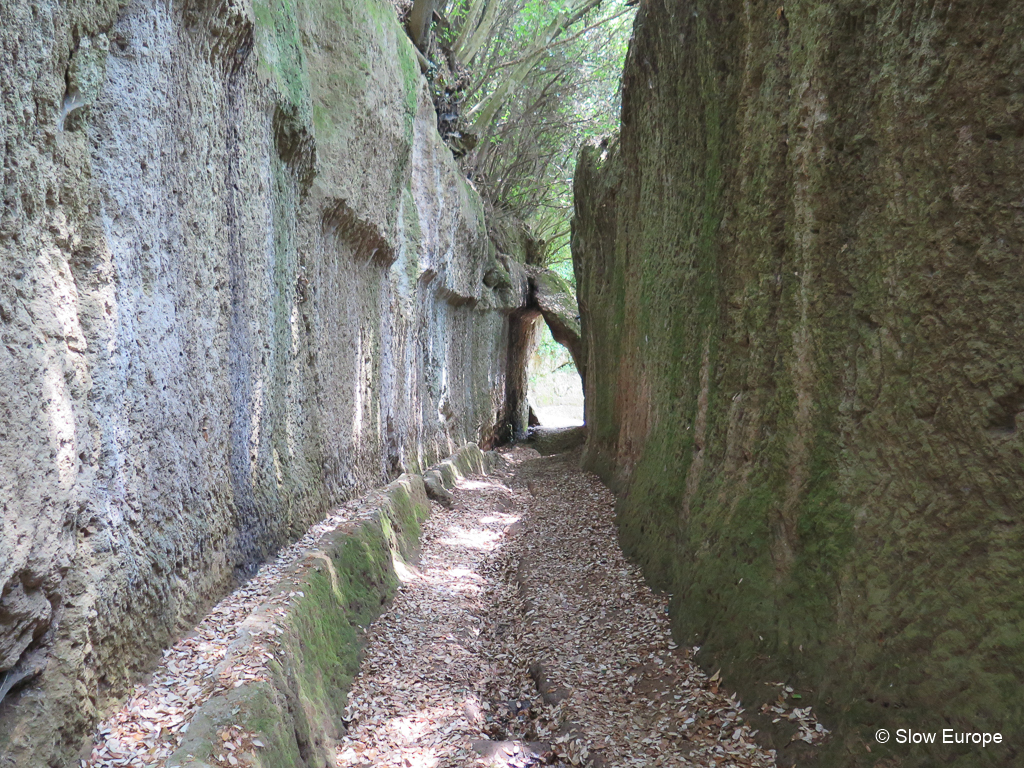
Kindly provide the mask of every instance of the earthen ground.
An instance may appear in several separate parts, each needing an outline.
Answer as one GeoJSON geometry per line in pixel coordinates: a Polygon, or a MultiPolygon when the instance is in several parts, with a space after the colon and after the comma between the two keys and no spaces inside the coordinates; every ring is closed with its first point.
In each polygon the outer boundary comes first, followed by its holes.
{"type": "Polygon", "coordinates": [[[651,766],[774,766],[775,754],[760,747],[745,720],[742,705],[717,675],[709,676],[690,661],[694,648],[678,647],[670,637],[666,596],[651,593],[637,568],[626,561],[617,543],[612,495],[594,476],[580,470],[578,451],[542,456],[533,448],[517,447],[504,452],[509,466],[494,475],[461,482],[449,509],[438,508],[425,527],[421,566],[409,574],[394,604],[370,629],[365,661],[350,696],[350,732],[338,750],[338,765],[347,768],[378,766],[558,765],[651,766]]]}

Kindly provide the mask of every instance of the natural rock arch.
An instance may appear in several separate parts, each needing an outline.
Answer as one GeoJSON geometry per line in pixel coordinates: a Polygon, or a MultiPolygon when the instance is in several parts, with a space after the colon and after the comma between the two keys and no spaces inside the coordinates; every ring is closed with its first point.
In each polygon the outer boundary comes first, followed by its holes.
{"type": "Polygon", "coordinates": [[[528,358],[534,345],[537,319],[542,317],[556,342],[562,344],[570,353],[581,379],[581,384],[585,384],[585,356],[583,351],[579,312],[573,292],[568,283],[551,270],[530,266],[525,268],[527,285],[525,305],[510,314],[506,372],[506,413],[507,421],[502,430],[503,439],[524,439],[527,434],[529,425],[529,406],[527,400],[528,358]]]}

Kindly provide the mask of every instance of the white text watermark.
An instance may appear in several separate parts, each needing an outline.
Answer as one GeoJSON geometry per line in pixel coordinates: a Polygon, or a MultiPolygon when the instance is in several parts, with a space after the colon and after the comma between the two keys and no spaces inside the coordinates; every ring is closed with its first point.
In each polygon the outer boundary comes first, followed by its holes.
{"type": "Polygon", "coordinates": [[[993,744],[999,744],[1003,742],[1003,735],[998,732],[965,732],[952,729],[945,729],[935,732],[919,731],[901,728],[896,730],[894,736],[886,729],[880,729],[875,732],[875,740],[882,745],[891,741],[897,744],[908,744],[912,745],[927,744],[976,745],[984,748],[993,744]]]}

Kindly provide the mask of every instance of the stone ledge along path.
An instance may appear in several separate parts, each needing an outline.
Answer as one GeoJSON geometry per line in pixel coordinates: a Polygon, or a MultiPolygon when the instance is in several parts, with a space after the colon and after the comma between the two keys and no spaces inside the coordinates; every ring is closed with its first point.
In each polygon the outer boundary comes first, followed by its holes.
{"type": "MultiPolygon", "coordinates": [[[[577,450],[543,457],[531,447],[503,449],[501,465],[488,475],[461,479],[444,506],[436,502],[423,528],[418,566],[396,566],[402,583],[394,600],[366,631],[364,657],[348,698],[344,734],[335,752],[337,768],[437,768],[471,766],[706,766],[748,768],[775,765],[775,753],[758,745],[736,696],[727,694],[718,675],[708,676],[690,660],[695,648],[679,648],[670,638],[666,596],[651,593],[637,567],[626,561],[616,541],[612,494],[593,476],[580,470],[577,450]]],[[[167,651],[160,672],[100,728],[86,767],[166,765],[200,702],[216,691],[204,691],[243,619],[269,594],[286,565],[341,521],[367,516],[379,501],[372,495],[350,503],[261,570],[260,575],[217,606],[192,635],[167,651]]],[[[213,762],[227,766],[262,765],[260,734],[237,729],[226,732],[228,748],[213,762]]],[[[784,693],[770,713],[794,722],[801,740],[815,744],[828,734],[807,709],[786,707],[784,693]]],[[[213,685],[229,689],[261,674],[259,658],[251,666],[233,665],[234,675],[213,685]]]]}
{"type": "MultiPolygon", "coordinates": [[[[425,526],[420,567],[408,575],[393,605],[369,630],[366,656],[349,698],[349,732],[338,749],[338,765],[344,768],[567,765],[625,766],[775,766],[775,755],[756,744],[740,703],[689,660],[694,649],[677,647],[670,638],[666,597],[653,594],[634,565],[628,563],[618,547],[613,520],[613,496],[595,477],[579,470],[577,453],[543,457],[531,448],[517,447],[504,453],[508,467],[489,476],[461,482],[449,509],[437,510],[425,526]]],[[[795,710],[804,741],[815,742],[828,733],[804,711],[795,710]]]]}

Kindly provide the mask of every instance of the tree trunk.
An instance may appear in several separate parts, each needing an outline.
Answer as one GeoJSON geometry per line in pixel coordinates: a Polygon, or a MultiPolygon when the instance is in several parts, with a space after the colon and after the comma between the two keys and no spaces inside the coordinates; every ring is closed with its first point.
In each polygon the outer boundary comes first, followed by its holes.
{"type": "Polygon", "coordinates": [[[425,49],[430,25],[436,0],[415,0],[407,22],[407,31],[415,46],[423,52],[425,49]]]}

